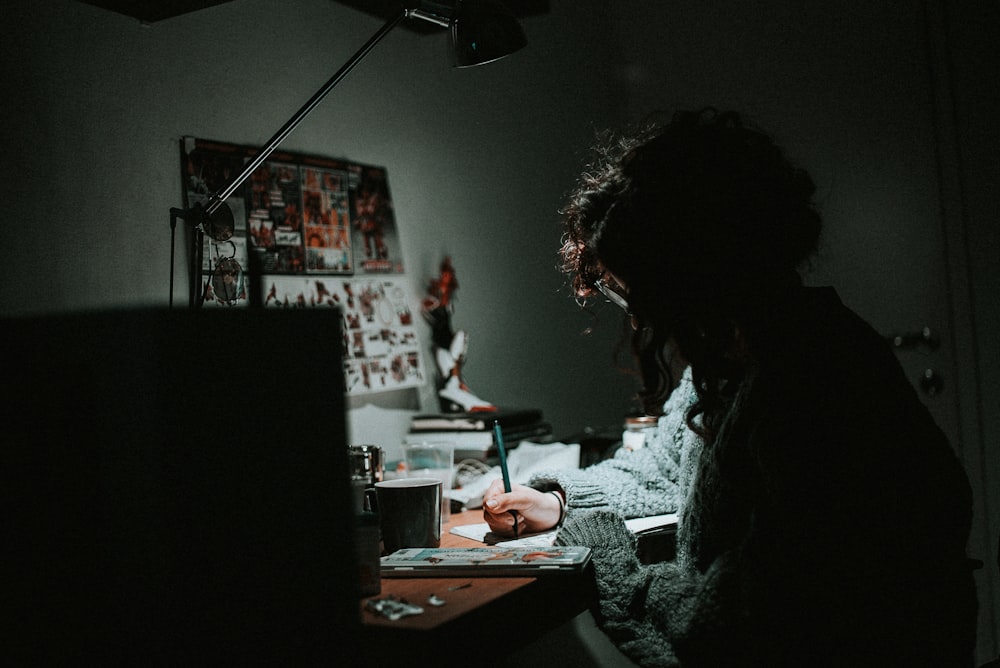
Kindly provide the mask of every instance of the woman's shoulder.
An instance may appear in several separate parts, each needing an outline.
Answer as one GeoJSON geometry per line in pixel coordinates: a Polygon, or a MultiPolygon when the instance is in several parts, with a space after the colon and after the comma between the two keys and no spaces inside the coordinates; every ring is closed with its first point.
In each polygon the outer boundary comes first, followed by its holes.
{"type": "Polygon", "coordinates": [[[772,364],[799,375],[808,374],[823,382],[853,381],[870,382],[873,378],[892,377],[898,381],[901,369],[887,337],[879,333],[866,319],[846,305],[832,287],[803,288],[801,299],[788,311],[778,342],[774,347],[772,364]]]}

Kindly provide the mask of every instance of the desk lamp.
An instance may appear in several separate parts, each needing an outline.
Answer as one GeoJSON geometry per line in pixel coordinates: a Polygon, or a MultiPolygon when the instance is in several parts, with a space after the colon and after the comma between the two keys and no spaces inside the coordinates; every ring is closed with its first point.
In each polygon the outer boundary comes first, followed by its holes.
{"type": "Polygon", "coordinates": [[[217,241],[225,241],[233,235],[235,224],[232,212],[226,201],[340,81],[395,27],[405,19],[420,19],[448,28],[452,64],[456,67],[468,67],[488,63],[515,52],[526,45],[526,38],[513,13],[497,0],[453,0],[438,2],[427,0],[407,0],[393,16],[283,125],[241,172],[229,181],[227,185],[209,196],[206,202],[200,202],[187,209],[171,208],[170,307],[173,304],[174,264],[174,237],[177,220],[182,218],[193,230],[189,253],[189,306],[200,306],[202,302],[199,277],[203,260],[204,234],[217,241]]]}

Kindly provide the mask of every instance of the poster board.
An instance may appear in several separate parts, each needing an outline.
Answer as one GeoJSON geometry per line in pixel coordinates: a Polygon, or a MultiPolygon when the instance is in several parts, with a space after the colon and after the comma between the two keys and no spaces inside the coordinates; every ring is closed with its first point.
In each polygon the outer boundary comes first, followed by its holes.
{"type": "MultiPolygon", "coordinates": [[[[205,236],[199,280],[203,308],[245,307],[254,302],[266,308],[339,308],[344,318],[344,369],[347,394],[354,395],[423,385],[425,376],[414,319],[405,291],[404,268],[387,172],[383,167],[303,153],[275,150],[226,201],[233,214],[235,229],[231,238],[220,242],[205,236]]],[[[181,168],[186,209],[207,201],[210,195],[223,189],[260,150],[256,147],[183,136],[181,143],[181,168]]]]}

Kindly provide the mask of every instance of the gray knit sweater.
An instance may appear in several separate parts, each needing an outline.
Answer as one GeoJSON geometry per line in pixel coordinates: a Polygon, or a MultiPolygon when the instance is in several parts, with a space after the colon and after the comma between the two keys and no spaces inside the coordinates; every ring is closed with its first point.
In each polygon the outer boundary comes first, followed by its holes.
{"type": "Polygon", "coordinates": [[[620,449],[613,457],[582,469],[541,471],[532,476],[528,485],[544,490],[560,487],[565,493],[569,514],[573,516],[600,509],[610,510],[626,518],[643,517],[668,513],[680,512],[693,476],[702,440],[686,425],[686,413],[696,398],[689,369],[683,375],[678,386],[664,405],[664,412],[651,435],[647,436],[644,447],[631,451],[620,449]]]}
{"type": "Polygon", "coordinates": [[[690,566],[680,566],[689,562],[681,544],[677,561],[655,565],[655,569],[647,569],[638,563],[636,537],[624,526],[623,519],[670,513],[682,513],[693,482],[703,439],[687,426],[686,415],[696,396],[689,368],[665,404],[654,433],[647,437],[644,447],[633,451],[619,450],[614,457],[583,469],[538,472],[529,484],[542,490],[558,486],[565,492],[568,507],[567,524],[559,534],[558,543],[601,546],[595,555],[599,604],[598,617],[604,630],[627,656],[644,666],[678,666],[668,638],[657,626],[658,620],[689,619],[689,614],[670,614],[692,607],[701,579],[690,566]],[[659,615],[634,615],[638,592],[661,609],[659,615]]]}

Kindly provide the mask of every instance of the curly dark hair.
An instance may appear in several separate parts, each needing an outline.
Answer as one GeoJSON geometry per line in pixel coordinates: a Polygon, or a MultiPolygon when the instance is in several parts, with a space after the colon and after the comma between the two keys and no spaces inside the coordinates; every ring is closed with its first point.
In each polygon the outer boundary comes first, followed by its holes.
{"type": "Polygon", "coordinates": [[[659,414],[676,381],[670,371],[669,357],[677,351],[690,364],[699,398],[687,421],[703,435],[715,433],[744,368],[734,351],[760,356],[759,334],[767,329],[769,310],[802,285],[797,269],[816,251],[822,221],[812,202],[816,187],[807,173],[790,164],[779,147],[765,133],[745,125],[737,113],[708,110],[676,112],[667,122],[649,122],[628,134],[608,133],[599,139],[594,157],[562,211],[564,230],[561,260],[576,296],[585,298],[595,294],[595,281],[611,273],[628,288],[627,301],[635,329],[630,342],[644,383],[638,395],[647,414],[659,414]],[[704,416],[696,426],[695,415],[704,416]]]}

